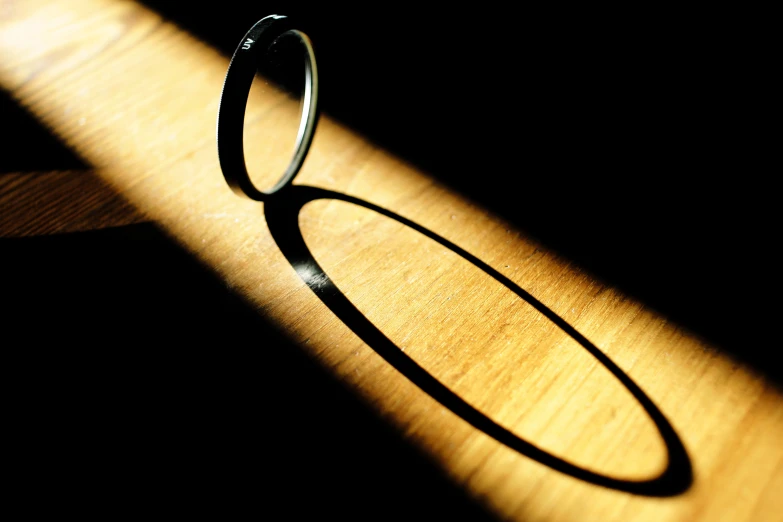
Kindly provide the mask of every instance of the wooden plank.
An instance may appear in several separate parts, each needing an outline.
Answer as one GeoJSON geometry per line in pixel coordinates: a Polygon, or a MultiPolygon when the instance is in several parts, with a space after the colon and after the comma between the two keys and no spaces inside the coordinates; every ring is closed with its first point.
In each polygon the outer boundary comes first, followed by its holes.
{"type": "MultiPolygon", "coordinates": [[[[287,330],[299,344],[438,462],[452,479],[504,518],[515,520],[779,520],[783,423],[780,392],[759,376],[622,293],[589,276],[481,208],[326,117],[321,120],[311,152],[296,183],[319,189],[299,191],[301,210],[292,202],[261,204],[240,199],[228,189],[219,171],[214,140],[215,120],[227,59],[135,2],[84,0],[76,2],[5,2],[0,12],[0,84],[93,168],[94,185],[117,195],[104,206],[86,206],[106,219],[128,200],[137,215],[154,220],[268,318],[287,330]],[[693,484],[683,491],[643,486],[667,468],[666,428],[642,407],[636,385],[671,424],[678,438],[668,438],[670,451],[681,440],[693,470],[693,484]],[[613,363],[633,384],[625,385],[611,372],[613,363]]],[[[0,211],[4,235],[51,232],[68,228],[45,229],[21,202],[0,211]]],[[[259,99],[251,102],[252,131],[259,141],[271,133],[259,99]]],[[[263,163],[263,151],[253,150],[249,162],[263,163]]],[[[6,189],[20,180],[8,177],[3,183],[6,189]]],[[[687,482],[687,466],[675,477],[687,482]]],[[[76,183],[71,194],[85,189],[76,183]]]]}

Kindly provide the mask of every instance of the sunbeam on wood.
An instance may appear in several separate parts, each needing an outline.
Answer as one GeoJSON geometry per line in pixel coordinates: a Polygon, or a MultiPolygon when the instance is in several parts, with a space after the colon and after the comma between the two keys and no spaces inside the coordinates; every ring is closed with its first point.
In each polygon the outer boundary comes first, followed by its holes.
{"type": "MultiPolygon", "coordinates": [[[[222,177],[215,147],[215,121],[228,58],[136,2],[93,0],[58,2],[27,0],[0,3],[0,85],[90,166],[90,171],[0,179],[0,225],[11,234],[48,233],[103,226],[94,213],[104,206],[116,207],[114,224],[149,218],[211,269],[258,312],[288,332],[292,339],[434,460],[456,484],[505,519],[575,521],[773,521],[783,513],[783,410],[779,391],[760,376],[618,290],[596,280],[497,217],[336,122],[322,116],[309,156],[294,184],[332,191],[369,204],[364,206],[345,200],[314,198],[295,213],[279,212],[280,228],[302,234],[302,245],[273,238],[271,207],[235,196],[222,177]],[[672,447],[668,435],[683,443],[693,484],[658,492],[621,484],[652,481],[668,468],[672,447]],[[56,208],[58,194],[15,196],[9,191],[78,182],[76,176],[96,176],[83,189],[93,195],[56,208]],[[73,227],[36,225],[30,214],[42,207],[88,215],[73,227]],[[527,454],[470,419],[482,416],[532,448],[527,454]],[[584,345],[593,346],[635,384],[628,386],[584,345]],[[636,385],[671,427],[671,434],[631,389],[636,385]],[[430,377],[457,397],[424,391],[430,377]],[[427,375],[416,381],[418,367],[427,375]]],[[[270,101],[261,94],[250,99],[248,129],[253,141],[271,143],[277,133],[262,105],[270,101]]],[[[270,149],[248,149],[248,164],[262,164],[270,149]]]]}

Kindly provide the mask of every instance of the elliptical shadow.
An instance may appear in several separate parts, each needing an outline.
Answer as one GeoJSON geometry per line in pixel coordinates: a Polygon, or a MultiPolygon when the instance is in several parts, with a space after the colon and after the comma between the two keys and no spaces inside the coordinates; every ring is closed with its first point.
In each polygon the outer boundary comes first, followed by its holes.
{"type": "Polygon", "coordinates": [[[557,471],[596,485],[644,496],[663,497],[678,495],[688,490],[693,481],[693,470],[685,447],[674,429],[662,412],[635,382],[606,355],[567,322],[508,278],[470,253],[418,224],[379,206],[345,194],[309,186],[296,185],[287,187],[265,202],[266,219],[273,238],[288,261],[307,285],[336,316],[380,356],[425,392],[468,423],[510,448],[557,471]],[[614,375],[639,403],[656,426],[667,448],[667,467],[657,478],[641,481],[620,479],[591,471],[552,454],[519,437],[472,406],[439,381],[406,354],[364,316],[337,287],[317,262],[305,243],[298,221],[299,213],[305,204],[319,199],[332,199],[352,203],[376,212],[421,233],[465,259],[492,277],[532,306],[576,341],[614,375]]]}

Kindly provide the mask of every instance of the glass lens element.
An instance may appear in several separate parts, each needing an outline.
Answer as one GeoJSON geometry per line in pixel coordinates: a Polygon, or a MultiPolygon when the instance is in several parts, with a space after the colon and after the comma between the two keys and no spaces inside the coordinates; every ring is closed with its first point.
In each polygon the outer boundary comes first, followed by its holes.
{"type": "Polygon", "coordinates": [[[297,148],[303,116],[305,88],[307,77],[307,52],[302,33],[292,30],[279,36],[265,52],[260,52],[258,66],[249,94],[245,113],[243,142],[246,167],[253,184],[262,191],[271,191],[281,179],[291,163],[297,148]]]}

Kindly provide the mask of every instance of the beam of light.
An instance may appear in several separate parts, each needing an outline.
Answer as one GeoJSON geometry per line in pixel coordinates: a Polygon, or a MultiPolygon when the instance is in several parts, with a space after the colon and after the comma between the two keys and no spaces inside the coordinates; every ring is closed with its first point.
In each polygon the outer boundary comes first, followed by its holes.
{"type": "MultiPolygon", "coordinates": [[[[321,119],[312,149],[296,182],[347,193],[403,215],[475,254],[563,316],[630,374],[668,416],[691,452],[698,482],[687,496],[672,502],[626,497],[618,504],[617,493],[581,483],[520,456],[466,425],[391,369],[340,322],[314,296],[271,239],[261,204],[236,198],[222,179],[215,150],[215,117],[228,58],[133,1],[87,0],[70,2],[10,2],[0,6],[0,84],[91,165],[101,179],[200,258],[267,317],[285,327],[310,352],[430,453],[452,477],[510,518],[528,505],[527,517],[580,519],[586,508],[620,512],[618,520],[644,513],[662,520],[700,506],[705,521],[729,512],[736,520],[774,505],[774,493],[760,484],[744,503],[713,503],[714,491],[740,491],[751,475],[769,481],[780,476],[782,425],[780,395],[755,375],[613,289],[595,281],[518,233],[506,224],[328,118],[321,119]],[[741,456],[731,448],[744,445],[741,456]]],[[[662,468],[662,446],[649,422],[619,386],[607,387],[605,372],[501,288],[486,281],[473,268],[419,234],[364,209],[341,202],[314,202],[303,209],[300,221],[306,241],[339,288],[403,350],[472,403],[514,431],[587,467],[638,480],[654,475],[662,468]],[[461,352],[449,351],[466,331],[474,343],[461,352]]],[[[262,106],[251,105],[248,112],[260,140],[265,131],[262,106]]]]}

